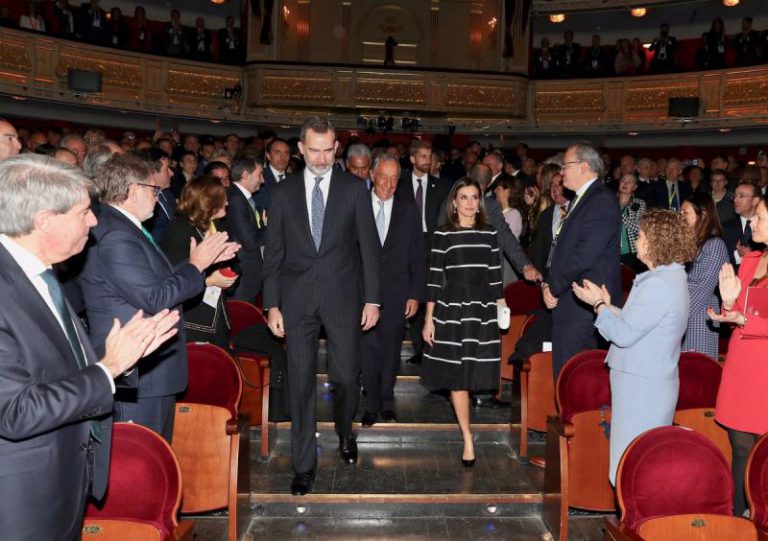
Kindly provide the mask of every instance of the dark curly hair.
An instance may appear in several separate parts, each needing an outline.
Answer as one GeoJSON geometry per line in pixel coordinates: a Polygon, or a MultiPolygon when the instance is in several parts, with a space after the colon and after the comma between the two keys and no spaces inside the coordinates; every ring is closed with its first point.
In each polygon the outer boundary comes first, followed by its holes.
{"type": "Polygon", "coordinates": [[[652,266],[667,265],[674,263],[684,264],[693,260],[696,256],[698,249],[694,232],[679,212],[667,210],[653,209],[645,212],[640,220],[640,229],[645,235],[648,241],[648,252],[646,256],[652,266]]]}

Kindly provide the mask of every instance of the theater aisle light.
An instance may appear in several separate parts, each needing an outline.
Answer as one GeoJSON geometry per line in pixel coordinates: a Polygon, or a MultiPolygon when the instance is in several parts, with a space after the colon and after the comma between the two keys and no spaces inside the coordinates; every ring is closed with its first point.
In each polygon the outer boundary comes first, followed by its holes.
{"type": "Polygon", "coordinates": [[[644,17],[647,13],[647,9],[643,7],[636,7],[630,9],[630,12],[633,17],[639,18],[644,17]]]}
{"type": "Polygon", "coordinates": [[[556,13],[554,14],[550,14],[549,17],[550,22],[558,24],[564,22],[566,18],[565,14],[561,13],[556,13]]]}

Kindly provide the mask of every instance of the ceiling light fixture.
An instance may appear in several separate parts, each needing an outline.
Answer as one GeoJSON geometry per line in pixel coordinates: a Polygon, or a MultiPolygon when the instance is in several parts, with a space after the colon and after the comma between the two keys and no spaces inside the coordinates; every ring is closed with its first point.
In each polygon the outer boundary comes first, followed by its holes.
{"type": "Polygon", "coordinates": [[[555,14],[550,14],[549,17],[550,22],[551,22],[556,24],[564,22],[566,18],[565,14],[561,13],[553,13],[555,14]]]}
{"type": "Polygon", "coordinates": [[[723,0],[723,5],[727,7],[733,7],[737,6],[740,2],[740,0],[723,0]]]}
{"type": "Polygon", "coordinates": [[[211,0],[212,3],[215,4],[219,5],[224,3],[227,1],[225,0],[211,0]]]}
{"type": "Polygon", "coordinates": [[[647,9],[643,7],[635,7],[637,8],[632,8],[631,7],[630,12],[633,17],[639,18],[644,17],[647,13],[647,9]]]}

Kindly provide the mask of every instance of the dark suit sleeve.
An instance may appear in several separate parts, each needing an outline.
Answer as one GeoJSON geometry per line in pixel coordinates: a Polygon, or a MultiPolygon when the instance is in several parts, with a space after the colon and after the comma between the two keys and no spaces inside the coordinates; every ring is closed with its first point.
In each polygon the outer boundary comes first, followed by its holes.
{"type": "Polygon", "coordinates": [[[190,240],[192,236],[191,232],[188,227],[179,220],[186,220],[183,217],[178,220],[170,224],[165,231],[161,246],[169,261],[175,265],[188,261],[190,252],[190,240]]]}
{"type": "Polygon", "coordinates": [[[281,307],[279,270],[282,265],[285,254],[285,249],[283,227],[283,208],[285,185],[281,183],[272,195],[269,214],[269,224],[267,230],[267,241],[264,254],[263,275],[264,308],[281,307]]]}
{"type": "Polygon", "coordinates": [[[552,244],[552,234],[551,236],[553,213],[558,206],[552,204],[540,215],[533,243],[531,249],[532,259],[532,263],[537,270],[543,274],[546,269],[546,264],[552,244]]]}
{"type": "Polygon", "coordinates": [[[148,314],[154,314],[164,309],[178,305],[202,291],[204,287],[204,275],[188,262],[184,262],[175,267],[175,272],[166,278],[160,280],[153,270],[137,237],[121,231],[113,231],[104,236],[96,246],[97,254],[104,271],[103,277],[120,298],[132,305],[143,310],[148,314]]]}
{"type": "Polygon", "coordinates": [[[547,279],[552,295],[557,297],[570,291],[572,282],[585,278],[596,280],[594,276],[583,276],[584,272],[594,267],[597,261],[601,259],[602,255],[612,249],[612,244],[616,236],[621,229],[621,218],[616,201],[608,192],[603,192],[599,197],[595,197],[589,208],[584,208],[578,217],[584,223],[579,231],[580,235],[573,246],[568,252],[568,257],[559,262],[555,270],[554,264],[547,279]]]}
{"type": "Polygon", "coordinates": [[[255,225],[249,218],[254,212],[242,194],[234,194],[229,198],[228,205],[227,214],[222,223],[224,229],[232,235],[236,241],[240,243],[243,250],[250,252],[258,250],[263,243],[262,237],[255,225]]]}
{"type": "Polygon", "coordinates": [[[496,229],[498,237],[499,244],[504,254],[521,274],[526,265],[530,264],[529,260],[516,237],[512,233],[508,225],[505,220],[498,204],[494,201],[486,205],[488,219],[491,225],[496,229]]]}
{"type": "MultiPolygon", "coordinates": [[[[375,224],[370,194],[362,183],[358,183],[353,186],[356,192],[355,202],[356,206],[355,217],[363,274],[363,303],[368,304],[381,304],[380,287],[380,242],[375,224]]],[[[270,220],[270,230],[272,225],[270,220]]]]}
{"type": "Polygon", "coordinates": [[[424,252],[424,237],[416,205],[409,205],[411,218],[408,230],[409,237],[408,254],[409,275],[408,298],[417,300],[423,302],[426,298],[426,272],[424,252]]]}
{"type": "MultiPolygon", "coordinates": [[[[67,424],[73,423],[111,411],[113,402],[111,387],[103,370],[95,365],[71,374],[67,377],[51,383],[40,384],[29,370],[19,348],[17,339],[8,329],[6,322],[0,322],[0,438],[8,440],[20,440],[48,432],[67,424]]],[[[59,356],[56,352],[51,352],[51,362],[59,356]]],[[[27,338],[34,340],[34,335],[27,338]]]]}

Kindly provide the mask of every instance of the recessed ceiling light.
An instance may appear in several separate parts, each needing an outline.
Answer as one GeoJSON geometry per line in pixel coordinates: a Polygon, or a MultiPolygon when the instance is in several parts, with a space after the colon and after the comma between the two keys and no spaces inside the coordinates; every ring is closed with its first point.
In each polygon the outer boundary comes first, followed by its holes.
{"type": "Polygon", "coordinates": [[[638,18],[643,17],[645,16],[647,12],[646,8],[642,7],[635,7],[637,8],[632,8],[630,11],[631,15],[638,18]]]}
{"type": "Polygon", "coordinates": [[[550,22],[555,23],[560,23],[564,22],[566,18],[565,14],[561,13],[553,13],[555,14],[550,14],[549,17],[550,22]]]}

